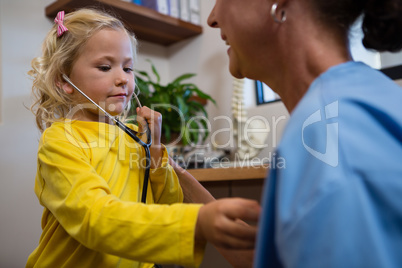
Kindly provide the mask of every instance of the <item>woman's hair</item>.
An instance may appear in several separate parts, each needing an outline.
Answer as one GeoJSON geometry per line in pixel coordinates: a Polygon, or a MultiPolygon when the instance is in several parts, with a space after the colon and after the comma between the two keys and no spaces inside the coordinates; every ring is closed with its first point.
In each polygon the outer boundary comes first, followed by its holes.
{"type": "MultiPolygon", "coordinates": [[[[62,90],[60,85],[63,81],[62,74],[70,75],[73,65],[80,54],[88,39],[100,30],[106,28],[126,31],[132,44],[134,58],[136,55],[136,47],[137,43],[134,35],[127,30],[119,19],[102,11],[91,9],[81,9],[65,15],[64,24],[69,30],[59,37],[57,35],[57,24],[54,25],[45,38],[42,49],[42,56],[34,58],[31,63],[32,69],[27,73],[33,77],[33,85],[32,89],[33,103],[31,110],[34,114],[36,118],[36,123],[41,132],[42,132],[54,122],[66,116],[74,105],[69,95],[62,90]]],[[[128,112],[129,104],[125,111],[128,112]]]]}
{"type": "Polygon", "coordinates": [[[386,51],[395,52],[402,49],[402,0],[309,0],[312,4],[317,13],[320,20],[328,26],[339,31],[346,39],[351,25],[356,21],[358,17],[363,16],[362,24],[362,28],[364,35],[363,44],[366,48],[381,51],[386,51]]]}

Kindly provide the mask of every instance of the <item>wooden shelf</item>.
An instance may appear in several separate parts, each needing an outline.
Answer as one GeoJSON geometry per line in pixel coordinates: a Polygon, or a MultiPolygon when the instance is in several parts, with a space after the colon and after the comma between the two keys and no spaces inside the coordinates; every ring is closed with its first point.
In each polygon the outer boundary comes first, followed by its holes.
{"type": "Polygon", "coordinates": [[[236,167],[218,168],[196,169],[188,169],[187,171],[199,181],[201,182],[214,181],[227,181],[255,179],[265,179],[269,168],[265,165],[259,166],[252,166],[236,167]]]}
{"type": "Polygon", "coordinates": [[[126,24],[127,28],[134,32],[138,39],[155,43],[167,46],[172,44],[200,34],[202,33],[202,27],[160,13],[154,10],[128,2],[117,0],[57,0],[45,8],[45,12],[46,16],[53,20],[59,11],[63,10],[67,13],[83,7],[93,7],[100,8],[107,11],[110,11],[122,20],[126,24]]]}

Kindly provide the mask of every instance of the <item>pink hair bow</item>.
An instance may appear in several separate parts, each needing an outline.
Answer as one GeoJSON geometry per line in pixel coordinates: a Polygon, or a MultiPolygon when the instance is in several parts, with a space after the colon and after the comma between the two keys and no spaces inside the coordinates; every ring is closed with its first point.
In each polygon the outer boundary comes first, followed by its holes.
{"type": "Polygon", "coordinates": [[[59,11],[54,21],[58,26],[57,31],[57,35],[58,37],[62,36],[64,32],[68,31],[68,29],[64,26],[63,22],[64,20],[64,16],[65,12],[63,11],[59,11]]]}

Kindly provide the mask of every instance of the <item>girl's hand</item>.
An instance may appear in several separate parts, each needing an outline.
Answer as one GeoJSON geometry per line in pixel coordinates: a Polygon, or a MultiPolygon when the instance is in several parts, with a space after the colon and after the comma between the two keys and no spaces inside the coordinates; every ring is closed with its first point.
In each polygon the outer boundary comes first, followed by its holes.
{"type": "MultiPolygon", "coordinates": [[[[137,119],[139,130],[138,128],[139,133],[144,132],[147,128],[145,123],[148,123],[151,134],[152,140],[152,144],[150,148],[151,159],[151,163],[150,167],[153,169],[160,167],[162,163],[163,153],[163,147],[160,142],[161,138],[161,134],[162,116],[160,113],[153,110],[145,106],[141,108],[137,107],[136,112],[137,110],[137,119]]],[[[141,138],[145,143],[147,139],[147,133],[143,133],[141,138]]]]}
{"type": "MultiPolygon", "coordinates": [[[[162,119],[162,115],[160,113],[153,110],[145,106],[141,108],[137,107],[136,111],[137,113],[137,120],[139,129],[138,132],[141,133],[145,131],[146,131],[147,127],[146,128],[146,123],[148,123],[150,131],[151,131],[152,142],[152,146],[150,147],[160,146],[161,134],[162,119]]],[[[141,140],[146,141],[147,134],[146,132],[142,134],[141,140]]]]}
{"type": "Polygon", "coordinates": [[[255,226],[246,224],[243,220],[246,221],[258,222],[260,211],[261,209],[257,201],[238,198],[227,198],[208,203],[200,209],[197,222],[195,237],[197,241],[208,241],[217,247],[228,249],[252,249],[254,248],[257,231],[257,227],[255,226]]]}

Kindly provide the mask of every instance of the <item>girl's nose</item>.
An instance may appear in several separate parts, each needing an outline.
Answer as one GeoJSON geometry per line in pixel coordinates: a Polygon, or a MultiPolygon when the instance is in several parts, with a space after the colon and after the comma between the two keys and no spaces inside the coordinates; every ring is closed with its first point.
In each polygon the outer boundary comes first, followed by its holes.
{"type": "Polygon", "coordinates": [[[129,79],[126,77],[120,75],[120,76],[116,78],[115,85],[118,86],[123,86],[127,84],[128,84],[129,79]]]}

